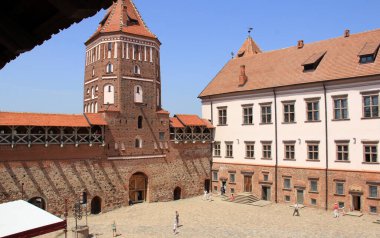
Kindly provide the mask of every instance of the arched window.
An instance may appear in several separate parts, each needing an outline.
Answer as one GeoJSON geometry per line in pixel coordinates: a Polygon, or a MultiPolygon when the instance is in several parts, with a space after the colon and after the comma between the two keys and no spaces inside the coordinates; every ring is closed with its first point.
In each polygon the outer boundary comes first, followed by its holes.
{"type": "Polygon", "coordinates": [[[108,63],[106,67],[106,73],[112,73],[113,71],[113,65],[110,63],[108,63]]]}
{"type": "Polygon", "coordinates": [[[96,92],[98,92],[98,86],[96,84],[95,91],[96,92]]]}
{"type": "Polygon", "coordinates": [[[140,85],[136,85],[134,88],[134,102],[137,103],[142,103],[143,101],[143,91],[141,86],[140,85]]]}
{"type": "Polygon", "coordinates": [[[92,70],[92,76],[95,76],[95,69],[93,65],[92,70]]]}
{"type": "Polygon", "coordinates": [[[106,84],[105,86],[104,84],[104,104],[114,104],[114,86],[110,84],[106,84]]]}
{"type": "Polygon", "coordinates": [[[135,139],[135,148],[142,148],[142,139],[138,137],[135,139]]]}
{"type": "Polygon", "coordinates": [[[142,128],[143,118],[144,117],[140,116],[138,118],[138,129],[141,129],[142,128]]]}
{"type": "Polygon", "coordinates": [[[94,99],[95,97],[95,88],[93,87],[91,87],[91,98],[94,99]]]}
{"type": "Polygon", "coordinates": [[[135,65],[134,68],[134,74],[140,74],[140,67],[137,65],[135,65]]]}
{"type": "Polygon", "coordinates": [[[94,107],[94,113],[97,113],[98,111],[98,106],[97,102],[95,102],[94,107]]]}
{"type": "Polygon", "coordinates": [[[86,91],[87,93],[88,95],[90,93],[90,89],[88,87],[86,91]]]}

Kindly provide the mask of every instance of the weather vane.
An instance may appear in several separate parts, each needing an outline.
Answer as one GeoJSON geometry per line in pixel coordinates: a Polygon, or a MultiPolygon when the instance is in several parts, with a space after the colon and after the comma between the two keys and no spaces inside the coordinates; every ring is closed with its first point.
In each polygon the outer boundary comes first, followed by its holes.
{"type": "Polygon", "coordinates": [[[254,28],[250,27],[248,29],[248,35],[250,36],[251,33],[253,29],[254,28]]]}

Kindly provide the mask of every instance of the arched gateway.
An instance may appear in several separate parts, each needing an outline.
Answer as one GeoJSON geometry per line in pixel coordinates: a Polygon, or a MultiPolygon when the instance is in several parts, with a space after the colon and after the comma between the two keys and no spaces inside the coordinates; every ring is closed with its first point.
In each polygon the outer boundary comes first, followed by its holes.
{"type": "Polygon", "coordinates": [[[130,177],[129,184],[129,198],[133,203],[137,203],[146,201],[147,195],[148,182],[148,178],[144,173],[138,172],[134,174],[130,177]]]}

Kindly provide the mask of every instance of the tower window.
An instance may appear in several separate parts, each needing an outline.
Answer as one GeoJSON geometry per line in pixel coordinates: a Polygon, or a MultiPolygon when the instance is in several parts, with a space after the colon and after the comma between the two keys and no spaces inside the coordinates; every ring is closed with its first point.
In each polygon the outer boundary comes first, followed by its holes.
{"type": "Polygon", "coordinates": [[[106,84],[105,86],[104,84],[104,90],[103,88],[104,96],[104,104],[114,104],[114,86],[110,84],[106,84]]]}
{"type": "Polygon", "coordinates": [[[140,116],[138,118],[138,129],[142,129],[143,118],[144,117],[140,116]]]}
{"type": "Polygon", "coordinates": [[[140,67],[137,65],[135,65],[134,68],[134,74],[140,74],[140,67]]]}
{"type": "Polygon", "coordinates": [[[136,138],[135,141],[135,148],[142,148],[142,140],[140,138],[136,138]]]}
{"type": "Polygon", "coordinates": [[[112,92],[112,86],[109,85],[108,88],[108,92],[112,92]]]}
{"type": "Polygon", "coordinates": [[[134,89],[134,102],[137,103],[142,103],[143,101],[143,91],[141,86],[137,85],[136,85],[134,89]]]}
{"type": "Polygon", "coordinates": [[[108,44],[108,50],[111,51],[112,49],[112,43],[110,41],[108,44]]]}
{"type": "Polygon", "coordinates": [[[108,63],[106,69],[106,73],[112,73],[113,71],[113,65],[110,63],[108,63]]]}
{"type": "Polygon", "coordinates": [[[92,76],[96,75],[95,74],[95,68],[93,66],[92,71],[92,76]]]}

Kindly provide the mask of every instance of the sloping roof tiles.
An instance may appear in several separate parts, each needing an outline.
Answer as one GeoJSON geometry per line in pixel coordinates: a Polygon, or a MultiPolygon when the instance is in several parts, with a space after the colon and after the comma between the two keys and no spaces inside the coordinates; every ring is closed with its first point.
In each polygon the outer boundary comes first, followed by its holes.
{"type": "Polygon", "coordinates": [[[91,125],[107,125],[107,123],[103,117],[103,114],[97,113],[86,113],[85,116],[86,116],[88,120],[91,125]]]}
{"type": "MultiPolygon", "coordinates": [[[[370,31],[351,35],[348,37],[339,37],[312,43],[306,44],[300,49],[295,46],[283,49],[255,54],[251,56],[231,59],[221,70],[199,95],[200,98],[215,95],[284,86],[326,81],[364,76],[376,75],[380,75],[380,57],[376,57],[374,63],[360,64],[358,55],[366,44],[373,45],[380,44],[380,29],[370,31]],[[316,70],[304,72],[302,64],[315,53],[327,51],[316,70]],[[239,88],[239,83],[240,65],[245,65],[245,71],[249,81],[243,86],[239,88]]],[[[373,47],[370,47],[369,51],[373,51],[373,47]]]]}
{"type": "MultiPolygon", "coordinates": [[[[80,114],[54,114],[32,113],[6,112],[0,112],[0,126],[49,126],[76,127],[91,127],[84,115],[80,114]]],[[[92,125],[106,125],[106,122],[101,118],[101,114],[86,114],[88,117],[92,125]]]]}
{"type": "Polygon", "coordinates": [[[89,41],[94,37],[100,33],[121,32],[158,39],[150,30],[149,30],[138,11],[134,4],[131,0],[117,0],[108,10],[108,11],[104,18],[100,23],[95,33],[90,37],[89,41]]]}

